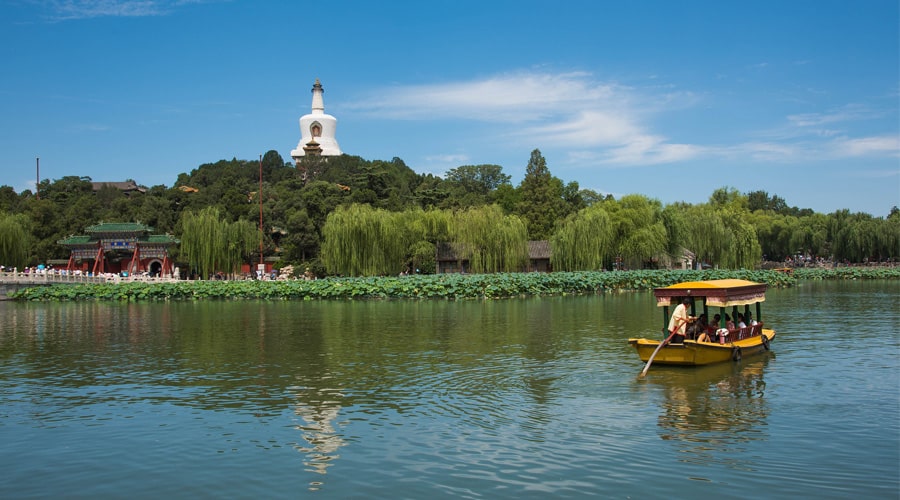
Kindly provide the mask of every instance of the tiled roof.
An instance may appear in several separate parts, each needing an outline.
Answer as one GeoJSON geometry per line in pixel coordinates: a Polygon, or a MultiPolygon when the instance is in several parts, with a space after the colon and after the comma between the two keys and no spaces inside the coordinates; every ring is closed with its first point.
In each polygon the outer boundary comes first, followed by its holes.
{"type": "Polygon", "coordinates": [[[139,223],[101,223],[96,225],[88,227],[85,231],[88,233],[112,233],[135,232],[139,232],[144,233],[153,231],[153,228],[139,223]]]}
{"type": "Polygon", "coordinates": [[[74,235],[57,241],[58,244],[66,246],[74,246],[97,245],[100,240],[111,240],[124,239],[146,244],[169,245],[179,243],[179,240],[168,234],[149,234],[154,228],[140,223],[101,223],[96,225],[88,227],[85,231],[88,235],[74,235]]]}
{"type": "Polygon", "coordinates": [[[67,238],[56,241],[59,245],[83,245],[92,243],[96,243],[96,241],[92,241],[92,237],[85,235],[79,235],[75,236],[71,236],[67,238]]]}
{"type": "Polygon", "coordinates": [[[545,240],[539,241],[528,241],[528,254],[530,259],[550,259],[552,254],[549,241],[545,240]]]}

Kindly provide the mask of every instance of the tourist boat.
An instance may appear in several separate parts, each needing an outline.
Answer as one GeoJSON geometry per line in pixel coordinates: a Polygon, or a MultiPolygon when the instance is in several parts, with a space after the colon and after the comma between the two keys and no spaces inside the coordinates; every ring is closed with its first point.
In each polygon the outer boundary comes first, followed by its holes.
{"type": "Polygon", "coordinates": [[[629,338],[628,342],[636,349],[641,361],[669,365],[685,365],[689,366],[704,365],[729,361],[739,361],[744,357],[762,353],[770,350],[770,343],[775,336],[775,330],[762,327],[761,304],[765,299],[766,284],[734,279],[717,280],[682,282],[667,287],[654,289],[657,306],[663,308],[664,321],[663,326],[664,339],[629,338]],[[718,340],[705,342],[687,338],[681,343],[666,342],[670,337],[667,327],[669,320],[669,307],[679,304],[684,296],[691,299],[690,314],[695,317],[703,313],[710,319],[716,314],[720,314],[721,324],[710,326],[707,333],[718,340]],[[755,324],[729,330],[725,328],[725,318],[728,313],[733,319],[741,312],[745,318],[751,316],[751,305],[755,305],[755,324]]]}

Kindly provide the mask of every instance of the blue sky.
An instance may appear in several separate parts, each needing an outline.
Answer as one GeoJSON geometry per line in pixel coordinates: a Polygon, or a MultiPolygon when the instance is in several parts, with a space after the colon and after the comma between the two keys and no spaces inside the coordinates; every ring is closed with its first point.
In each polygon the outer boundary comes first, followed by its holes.
{"type": "Polygon", "coordinates": [[[2,185],[33,189],[37,156],[42,179],[86,175],[97,181],[136,180],[139,184],[173,186],[178,174],[221,159],[254,159],[274,148],[287,160],[300,139],[298,117],[310,111],[312,82],[322,79],[326,112],[338,118],[337,138],[343,151],[369,160],[401,158],[417,172],[439,174],[460,165],[497,164],[519,184],[533,148],[540,148],[553,175],[605,194],[641,193],[664,202],[702,203],[720,186],[780,195],[789,205],[829,213],[842,208],[884,217],[900,200],[900,17],[897,0],[619,1],[453,1],[5,0],[0,7],[0,138],[2,185]]]}

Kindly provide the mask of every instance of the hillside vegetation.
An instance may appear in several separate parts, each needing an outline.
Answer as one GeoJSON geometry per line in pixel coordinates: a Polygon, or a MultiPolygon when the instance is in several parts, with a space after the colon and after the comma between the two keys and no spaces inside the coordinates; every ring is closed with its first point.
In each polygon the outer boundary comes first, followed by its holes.
{"type": "Polygon", "coordinates": [[[260,160],[220,160],[179,175],[173,187],[160,185],[126,193],[110,185],[95,189],[89,177],[71,177],[40,181],[37,193],[0,186],[0,265],[22,268],[68,257],[68,250],[56,242],[100,222],[140,222],[182,240],[172,256],[178,266],[208,275],[213,269],[232,275],[243,263],[259,262],[260,199],[263,213],[263,254],[278,259],[276,266],[310,267],[318,277],[395,275],[409,269],[431,274],[438,242],[457,242],[476,272],[503,272],[521,268],[528,240],[548,240],[551,246],[553,270],[566,272],[665,267],[688,251],[707,266],[725,269],[755,269],[764,261],[781,261],[799,256],[812,262],[856,263],[894,261],[900,256],[900,212],[895,206],[886,219],[842,210],[827,215],[790,206],[780,197],[759,191],[744,193],[725,186],[711,193],[707,203],[666,205],[637,193],[615,199],[554,177],[538,149],[528,158],[525,178],[515,187],[499,165],[465,165],[449,170],[443,177],[416,173],[400,159],[370,161],[352,156],[305,160],[298,168],[271,150],[260,160]],[[242,230],[218,232],[241,241],[199,239],[185,228],[218,226],[242,230]],[[233,258],[200,262],[198,255],[219,255],[208,247],[228,249],[233,258]]]}

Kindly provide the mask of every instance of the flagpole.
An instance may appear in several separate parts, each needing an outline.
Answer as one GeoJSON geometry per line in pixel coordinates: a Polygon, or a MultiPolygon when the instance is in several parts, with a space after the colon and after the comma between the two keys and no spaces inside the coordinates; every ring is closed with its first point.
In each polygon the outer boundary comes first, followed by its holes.
{"type": "Polygon", "coordinates": [[[259,206],[259,267],[260,271],[265,272],[263,257],[263,219],[262,196],[262,154],[259,157],[259,188],[258,190],[259,206]]]}

